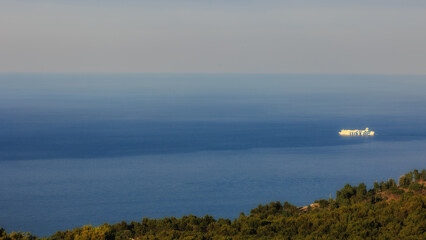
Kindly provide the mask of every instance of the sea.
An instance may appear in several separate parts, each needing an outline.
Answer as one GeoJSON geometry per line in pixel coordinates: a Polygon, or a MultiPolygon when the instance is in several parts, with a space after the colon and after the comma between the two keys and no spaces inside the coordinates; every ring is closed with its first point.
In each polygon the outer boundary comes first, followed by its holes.
{"type": "Polygon", "coordinates": [[[318,199],[327,199],[346,184],[357,184],[364,182],[369,188],[375,182],[396,178],[410,170],[426,168],[426,76],[400,75],[235,74],[110,74],[0,73],[0,226],[8,231],[30,232],[41,237],[50,235],[58,231],[86,225],[138,221],[145,217],[154,218],[210,215],[216,218],[238,218],[241,212],[249,214],[251,208],[274,201],[289,202],[297,206],[305,206],[318,199]],[[363,129],[368,127],[377,133],[372,137],[342,137],[337,134],[342,129],[363,129]]]}

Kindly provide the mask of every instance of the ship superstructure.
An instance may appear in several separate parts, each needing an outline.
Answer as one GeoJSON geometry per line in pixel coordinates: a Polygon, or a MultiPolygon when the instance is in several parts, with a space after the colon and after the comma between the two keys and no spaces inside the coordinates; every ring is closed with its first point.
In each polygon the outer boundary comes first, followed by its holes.
{"type": "Polygon", "coordinates": [[[374,131],[370,131],[369,128],[364,129],[366,130],[360,130],[356,129],[352,130],[348,130],[342,129],[339,133],[339,135],[346,136],[374,136],[375,132],[374,131]]]}

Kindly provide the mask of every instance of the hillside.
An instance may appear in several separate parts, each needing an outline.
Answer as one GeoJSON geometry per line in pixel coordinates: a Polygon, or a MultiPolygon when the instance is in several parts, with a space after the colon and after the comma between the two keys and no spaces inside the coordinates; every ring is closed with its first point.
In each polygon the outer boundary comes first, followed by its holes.
{"type": "MultiPolygon", "coordinates": [[[[107,224],[95,227],[91,226],[85,226],[65,231],[59,231],[46,239],[52,240],[61,239],[134,239],[142,240],[147,239],[426,239],[426,190],[425,186],[426,172],[424,168],[422,171],[415,170],[400,177],[398,184],[392,178],[386,182],[374,183],[374,188],[367,190],[365,183],[361,183],[357,186],[346,185],[340,190],[336,192],[336,199],[321,199],[307,207],[297,207],[289,203],[273,202],[263,205],[251,210],[248,216],[241,213],[237,219],[215,219],[210,216],[198,217],[190,215],[179,218],[149,219],[145,218],[140,222],[123,222],[111,225],[107,224]]],[[[4,229],[0,229],[0,240],[11,239],[39,239],[31,234],[17,233],[7,234],[4,229]]]]}

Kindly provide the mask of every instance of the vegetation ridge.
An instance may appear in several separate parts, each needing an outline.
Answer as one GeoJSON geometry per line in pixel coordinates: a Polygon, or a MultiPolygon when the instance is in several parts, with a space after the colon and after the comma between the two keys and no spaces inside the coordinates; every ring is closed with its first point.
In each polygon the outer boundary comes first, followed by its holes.
{"type": "MultiPolygon", "coordinates": [[[[400,177],[398,185],[392,178],[385,182],[374,182],[374,188],[367,190],[365,183],[361,183],[357,186],[346,185],[340,190],[336,192],[336,199],[321,199],[308,206],[302,207],[297,207],[287,202],[282,203],[278,201],[259,206],[251,210],[247,217],[243,212],[238,218],[233,220],[220,218],[216,220],[211,216],[198,217],[191,215],[180,218],[168,217],[161,219],[153,219],[143,218],[141,222],[106,224],[95,227],[89,225],[65,231],[59,231],[49,237],[40,239],[53,240],[81,240],[102,239],[106,240],[119,239],[149,240],[160,239],[300,239],[426,239],[426,190],[425,186],[426,176],[426,169],[421,171],[415,170],[400,177]]],[[[9,234],[2,228],[0,228],[0,240],[35,240],[39,238],[28,233],[13,232],[9,234]]]]}

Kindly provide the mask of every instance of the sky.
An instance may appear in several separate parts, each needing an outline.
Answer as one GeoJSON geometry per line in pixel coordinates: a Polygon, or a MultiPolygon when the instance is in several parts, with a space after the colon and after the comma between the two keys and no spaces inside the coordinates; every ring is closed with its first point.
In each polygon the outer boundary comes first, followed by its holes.
{"type": "Polygon", "coordinates": [[[0,72],[68,72],[120,73],[124,72],[141,73],[288,73],[329,74],[405,74],[426,75],[426,1],[420,0],[322,0],[261,0],[232,1],[216,0],[166,0],[146,1],[126,0],[118,1],[106,0],[70,1],[24,0],[1,0],[0,5],[0,72]]]}

